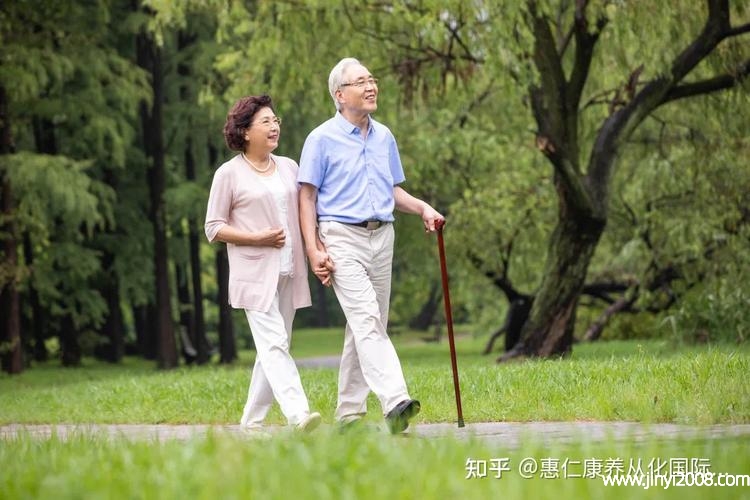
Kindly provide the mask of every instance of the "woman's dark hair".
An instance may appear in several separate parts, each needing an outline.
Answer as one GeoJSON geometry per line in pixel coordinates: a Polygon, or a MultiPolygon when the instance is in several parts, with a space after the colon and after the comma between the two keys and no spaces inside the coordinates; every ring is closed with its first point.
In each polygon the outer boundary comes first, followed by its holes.
{"type": "Polygon", "coordinates": [[[248,96],[240,98],[230,109],[227,116],[223,132],[226,144],[229,149],[236,151],[243,151],[246,143],[245,136],[246,129],[250,127],[254,116],[261,108],[268,107],[273,110],[272,101],[268,95],[263,95],[259,96],[248,96]]]}

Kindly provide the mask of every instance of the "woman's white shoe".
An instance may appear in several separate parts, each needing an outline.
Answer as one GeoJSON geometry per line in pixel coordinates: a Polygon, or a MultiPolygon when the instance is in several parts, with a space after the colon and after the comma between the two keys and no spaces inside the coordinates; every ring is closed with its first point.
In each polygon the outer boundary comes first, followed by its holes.
{"type": "Polygon", "coordinates": [[[297,430],[306,433],[311,432],[319,426],[322,420],[321,414],[314,412],[307,415],[295,425],[297,430]]]}

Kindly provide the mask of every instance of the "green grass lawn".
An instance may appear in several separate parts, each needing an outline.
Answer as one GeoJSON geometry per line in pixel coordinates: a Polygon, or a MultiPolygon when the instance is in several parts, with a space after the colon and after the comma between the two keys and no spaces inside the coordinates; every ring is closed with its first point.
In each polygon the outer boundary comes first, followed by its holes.
{"type": "MultiPolygon", "coordinates": [[[[670,440],[662,439],[603,441],[545,444],[531,436],[513,449],[475,439],[396,437],[377,431],[341,435],[330,424],[305,437],[282,431],[267,442],[220,433],[181,441],[156,442],[78,435],[70,439],[40,439],[25,435],[0,442],[0,498],[333,498],[640,498],[750,498],[750,486],[643,488],[634,486],[604,487],[601,478],[578,477],[585,462],[630,465],[687,460],[710,464],[710,471],[750,475],[750,438],[670,440]],[[469,477],[468,463],[485,463],[485,477],[469,477]],[[539,468],[526,480],[518,468],[532,459],[539,468]],[[510,468],[496,478],[501,462],[510,468]]],[[[577,345],[571,358],[559,360],[532,360],[496,365],[493,356],[480,355],[484,340],[461,334],[457,345],[464,417],[467,423],[490,421],[624,421],[712,424],[750,423],[750,352],[746,346],[677,347],[664,342],[607,342],[577,345]]],[[[156,371],[153,363],[130,358],[117,367],[87,359],[81,369],[62,369],[55,361],[39,365],[17,376],[0,375],[0,423],[169,423],[236,424],[244,402],[254,354],[248,351],[232,366],[183,367],[169,371],[156,371]]],[[[412,395],[423,402],[417,423],[455,422],[456,415],[448,343],[423,343],[418,333],[406,332],[393,336],[412,395]]],[[[301,369],[301,376],[312,407],[332,425],[336,395],[336,369],[301,369]]],[[[297,331],[293,349],[295,358],[336,354],[341,346],[341,329],[297,331]]],[[[368,421],[381,422],[379,404],[371,395],[368,421]]],[[[268,417],[271,424],[282,424],[284,419],[276,406],[268,417]]]]}
{"type": "MultiPolygon", "coordinates": [[[[482,341],[464,335],[457,343],[458,365],[465,422],[504,421],[561,421],[580,420],[666,422],[693,424],[750,423],[750,350],[744,346],[673,347],[665,342],[609,342],[577,345],[571,358],[555,360],[530,360],[497,365],[493,356],[481,356],[482,341]]],[[[245,350],[233,366],[182,367],[171,371],[156,371],[154,363],[128,357],[121,365],[111,365],[87,359],[83,368],[63,369],[55,362],[43,363],[17,376],[0,375],[0,423],[237,423],[246,394],[254,353],[245,350]]],[[[456,416],[448,343],[424,343],[415,332],[393,336],[412,396],[423,402],[419,422],[451,422],[456,416]]],[[[333,368],[301,369],[302,380],[312,408],[321,412],[326,422],[332,422],[336,396],[337,371],[333,368]]],[[[294,355],[297,359],[314,355],[335,354],[340,349],[341,331],[330,329],[297,332],[294,341],[294,355]]],[[[370,419],[381,419],[378,401],[370,395],[370,419]]],[[[284,423],[276,406],[269,416],[269,423],[284,423]]]]}
{"type": "Polygon", "coordinates": [[[595,469],[583,465],[600,463],[603,471],[620,464],[624,471],[639,464],[645,473],[649,464],[682,458],[699,460],[713,471],[737,474],[750,472],[750,459],[747,453],[748,441],[722,440],[575,443],[543,446],[530,440],[521,449],[509,450],[472,440],[400,438],[373,434],[345,436],[323,430],[315,434],[262,441],[215,435],[184,441],[156,442],[82,438],[65,441],[18,438],[0,445],[0,498],[38,498],[239,499],[253,498],[286,499],[487,499],[491,498],[636,499],[649,498],[702,499],[707,498],[746,499],[749,487],[689,487],[653,488],[648,491],[636,486],[605,487],[601,478],[583,476],[595,469]],[[531,462],[540,467],[526,480],[518,468],[531,462]]]}
{"type": "MultiPolygon", "coordinates": [[[[465,422],[506,421],[560,421],[581,420],[667,422],[697,424],[750,423],[750,351],[744,346],[675,347],[663,342],[609,342],[577,345],[571,358],[555,360],[530,360],[497,365],[493,356],[481,356],[482,340],[463,335],[457,343],[458,365],[465,422]]],[[[237,423],[246,396],[253,353],[247,350],[233,366],[187,366],[168,371],[155,370],[153,363],[130,357],[117,366],[86,359],[83,368],[61,368],[57,362],[41,364],[16,376],[0,375],[0,423],[237,423]]],[[[421,422],[452,422],[457,418],[448,343],[424,343],[415,332],[394,336],[411,394],[422,402],[421,422]]],[[[302,380],[312,408],[321,412],[325,420],[332,423],[336,397],[337,371],[333,368],[301,369],[302,380]]],[[[341,333],[339,329],[299,331],[293,341],[295,358],[336,353],[340,349],[341,333]]],[[[374,395],[370,395],[370,418],[378,421],[381,409],[374,395]]],[[[283,424],[284,419],[276,406],[269,416],[269,423],[283,424]]]]}

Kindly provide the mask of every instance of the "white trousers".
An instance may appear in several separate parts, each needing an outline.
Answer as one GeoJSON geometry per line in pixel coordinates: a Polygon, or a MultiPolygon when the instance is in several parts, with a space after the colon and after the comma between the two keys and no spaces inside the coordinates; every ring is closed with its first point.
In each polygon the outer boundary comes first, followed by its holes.
{"type": "Polygon", "coordinates": [[[264,312],[245,310],[256,349],[256,358],[252,373],[246,402],[240,424],[244,426],[260,426],[272,405],[275,398],[290,425],[295,425],[310,413],[308,401],[302,386],[298,370],[289,352],[291,339],[292,325],[295,313],[292,303],[292,279],[286,276],[280,276],[276,294],[268,311],[264,312]]]}
{"type": "Polygon", "coordinates": [[[339,421],[355,415],[363,415],[367,412],[366,402],[370,389],[378,397],[384,415],[409,396],[400,363],[394,347],[386,331],[389,308],[394,238],[394,229],[391,223],[374,230],[333,222],[320,221],[319,234],[334,264],[333,288],[347,320],[338,381],[338,400],[335,416],[339,421]]]}

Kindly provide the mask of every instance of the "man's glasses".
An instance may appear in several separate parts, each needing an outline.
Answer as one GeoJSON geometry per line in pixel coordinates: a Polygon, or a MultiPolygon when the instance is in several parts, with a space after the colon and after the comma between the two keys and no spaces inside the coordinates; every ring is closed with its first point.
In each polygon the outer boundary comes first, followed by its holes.
{"type": "Polygon", "coordinates": [[[367,85],[374,86],[378,86],[378,79],[373,77],[366,79],[359,79],[353,82],[343,83],[339,87],[353,86],[358,88],[362,88],[367,85]]]}
{"type": "Polygon", "coordinates": [[[268,117],[264,118],[261,120],[254,123],[254,124],[259,125],[266,127],[270,127],[273,124],[280,126],[282,122],[281,118],[276,116],[272,118],[268,117]]]}

